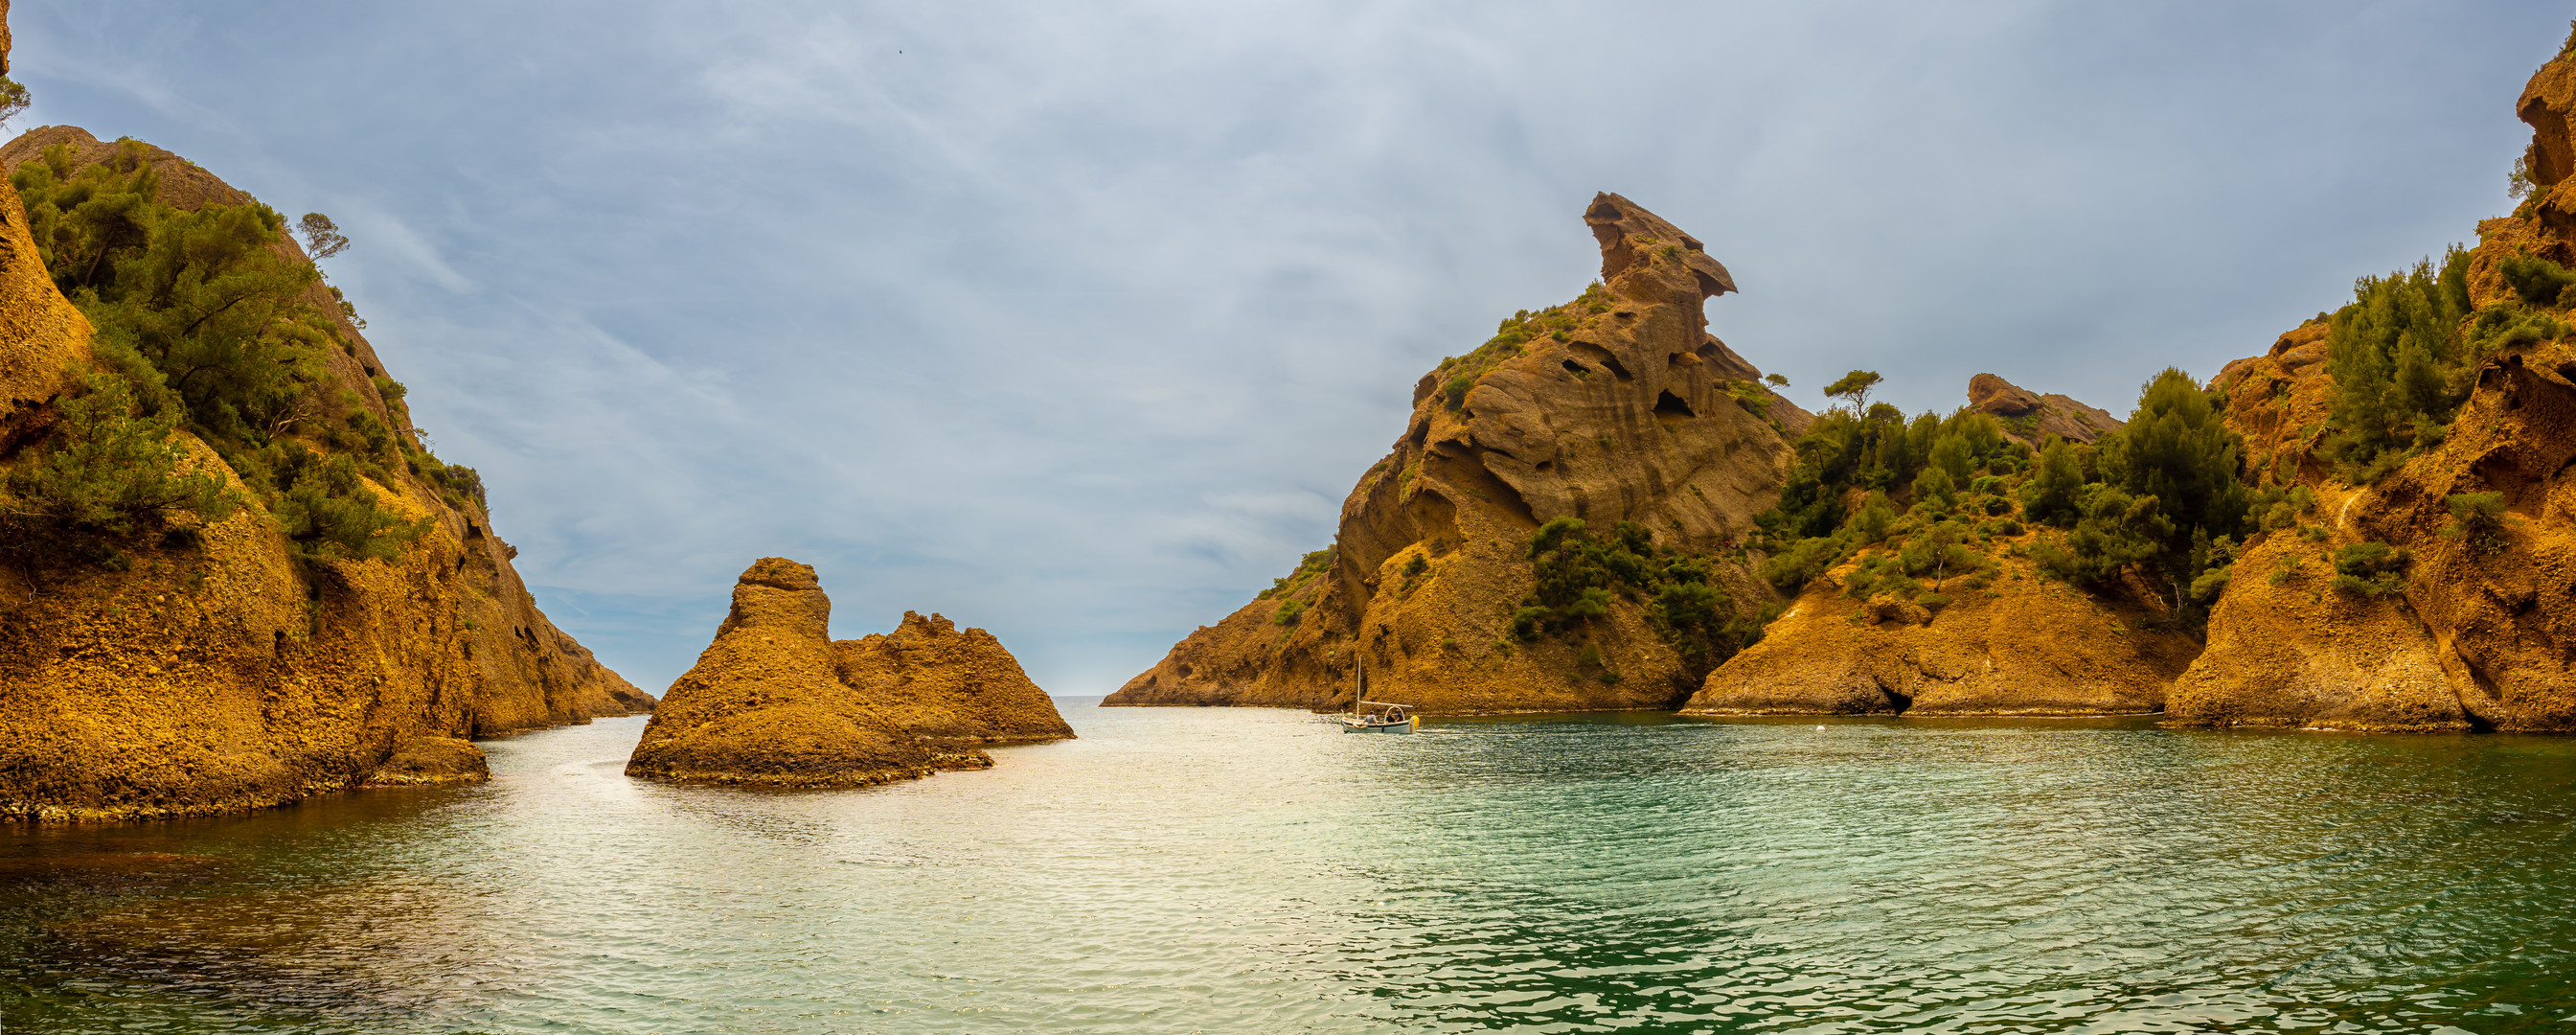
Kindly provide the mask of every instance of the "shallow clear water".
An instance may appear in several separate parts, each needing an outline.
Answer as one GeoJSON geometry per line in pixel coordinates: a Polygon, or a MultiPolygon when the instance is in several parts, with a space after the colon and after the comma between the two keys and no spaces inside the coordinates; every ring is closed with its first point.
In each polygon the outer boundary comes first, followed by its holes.
{"type": "Polygon", "coordinates": [[[630,782],[619,770],[644,720],[612,720],[489,743],[496,781],[471,788],[369,791],[242,818],[106,828],[0,831],[0,1016],[6,1031],[1095,1032],[1469,1031],[2128,1032],[2559,1031],[2576,1021],[2576,740],[2178,733],[2134,722],[1701,722],[1651,716],[1433,722],[1418,737],[1344,735],[1300,712],[1066,705],[1080,741],[997,751],[997,768],[854,792],[747,792],[630,782]]]}

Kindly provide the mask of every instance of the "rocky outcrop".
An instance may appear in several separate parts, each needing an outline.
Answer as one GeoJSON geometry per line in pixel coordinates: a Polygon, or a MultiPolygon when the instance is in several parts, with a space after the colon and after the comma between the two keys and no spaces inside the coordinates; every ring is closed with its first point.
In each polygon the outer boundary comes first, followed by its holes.
{"type": "Polygon", "coordinates": [[[959,630],[947,617],[906,612],[896,631],[834,643],[835,676],[864,700],[892,717],[899,727],[926,741],[957,743],[1009,743],[1055,740],[1074,736],[1049,697],[1027,677],[1011,653],[983,629],[959,630]]]}
{"type": "MultiPolygon", "coordinates": [[[[2576,345],[2549,339],[2506,344],[2475,369],[2471,392],[2441,441],[2367,487],[2342,485],[2323,453],[2334,394],[2327,344],[2331,326],[2322,316],[2281,336],[2265,354],[2230,363],[2213,382],[2228,398],[2227,421],[2245,438],[2247,474],[2262,485],[2309,488],[2319,504],[2298,523],[2248,545],[2210,622],[2209,649],[2174,687],[2169,714],[2180,724],[2297,726],[2396,731],[2471,729],[2576,732],[2576,345]],[[2332,550],[2365,541],[2407,550],[2410,558],[2401,594],[2375,600],[2330,586],[2332,550]],[[2503,525],[2491,544],[2451,533],[2450,496],[2496,492],[2506,504],[2503,525]]],[[[2501,264],[2517,254],[2576,262],[2576,191],[2568,115],[2576,106],[2576,61],[2563,55],[2534,75],[2517,108],[2535,136],[2526,157],[2536,190],[2514,216],[2484,221],[2466,269],[2470,300],[2480,307],[2509,300],[2501,264]]]]}
{"type": "MultiPolygon", "coordinates": [[[[654,703],[545,620],[509,563],[517,552],[494,535],[481,503],[438,490],[399,460],[367,487],[397,515],[430,524],[395,560],[298,561],[271,514],[208,445],[181,431],[176,440],[200,469],[220,474],[249,501],[225,519],[201,526],[184,517],[167,530],[118,543],[94,562],[0,565],[0,816],[52,820],[181,816],[270,806],[365,783],[454,778],[472,768],[445,742],[649,709],[654,703]]],[[[47,278],[16,191],[5,191],[0,224],[0,468],[29,463],[54,433],[63,391],[92,359],[88,323],[47,278]]],[[[310,390],[319,408],[366,414],[416,450],[403,409],[383,397],[381,361],[333,296],[318,283],[305,296],[335,339],[310,390]]],[[[160,199],[184,207],[251,200],[175,154],[146,150],[168,187],[160,199]]],[[[114,149],[73,127],[47,127],[0,148],[0,162],[13,169],[53,143],[93,160],[114,149]]],[[[279,253],[302,262],[302,252],[285,239],[279,253]]]]}
{"type": "Polygon", "coordinates": [[[490,777],[486,756],[480,748],[466,740],[443,737],[419,737],[403,744],[366,780],[369,786],[416,786],[488,781],[490,777]]]}
{"type": "Polygon", "coordinates": [[[1641,523],[1667,548],[1720,555],[1713,576],[1745,610],[1772,598],[1732,546],[1750,535],[1753,516],[1774,506],[1792,454],[1788,444],[1812,418],[1763,386],[1761,372],[1705,330],[1704,300],[1734,290],[1732,278],[1698,240],[1622,197],[1603,193],[1584,212],[1602,260],[1602,282],[1571,303],[1508,319],[1495,340],[1422,376],[1405,433],[1347,496],[1331,553],[1213,627],[1203,627],[1103,702],[1114,705],[1252,704],[1328,708],[1347,702],[1362,668],[1371,697],[1444,713],[1670,708],[1697,689],[1697,677],[1651,630],[1637,601],[1621,598],[1579,640],[1553,637],[1519,644],[1507,632],[1510,615],[1533,585],[1525,543],[1541,522],[1573,516],[1604,530],[1622,520],[1641,523]]]}
{"type": "Polygon", "coordinates": [[[728,615],[694,667],[672,684],[630,759],[627,775],[675,781],[789,787],[863,786],[928,776],[937,769],[989,768],[993,759],[972,744],[1062,739],[1073,735],[1052,704],[994,638],[981,630],[957,631],[947,619],[909,614],[895,633],[836,643],[828,638],[830,604],[812,568],[783,558],[762,558],[739,576],[728,615]]]}
{"type": "Polygon", "coordinates": [[[2108,412],[2061,394],[2037,395],[1989,372],[1974,375],[1967,390],[1970,405],[2000,419],[2007,435],[2036,449],[2051,435],[2070,441],[2091,444],[2123,425],[2108,412]]]}
{"type": "Polygon", "coordinates": [[[2478,371],[2476,386],[2442,443],[2370,487],[2344,487],[2320,454],[2333,388],[2324,360],[2325,325],[2317,322],[2286,334],[2269,354],[2229,365],[2217,383],[2229,394],[2229,423],[2246,438],[2249,469],[2266,484],[2308,487],[2321,501],[2307,521],[2325,537],[2314,542],[2288,527],[2250,543],[2210,621],[2209,650],[2174,688],[2171,716],[2181,724],[2298,726],[2397,731],[2479,728],[2576,732],[2576,501],[2576,347],[2556,340],[2509,345],[2478,371]],[[2408,551],[2411,562],[2402,595],[2377,601],[2330,587],[2335,547],[2375,541],[2408,551]],[[2508,506],[2499,549],[2491,553],[2451,534],[2450,495],[2499,492],[2508,506]]]}
{"type": "Polygon", "coordinates": [[[2297,726],[2375,731],[2460,731],[2473,726],[2442,666],[2443,648],[2416,619],[2404,599],[2377,600],[2334,590],[2329,544],[2308,543],[2296,535],[2274,535],[2248,549],[2237,562],[2246,577],[2229,588],[2212,615],[2207,663],[2195,665],[2174,684],[2169,697],[2170,715],[2182,724],[2222,726],[2297,726]]]}
{"type": "Polygon", "coordinates": [[[2027,560],[2006,558],[1985,588],[1941,587],[1951,600],[1936,611],[1883,596],[1866,602],[1845,597],[1838,580],[1849,564],[1801,593],[1793,607],[1765,629],[1764,638],[1720,666],[1682,709],[1683,714],[1714,716],[1778,714],[1901,714],[1923,716],[2049,716],[2151,713],[2163,709],[2167,683],[2184,671],[2200,648],[2186,634],[2154,628],[2159,614],[2134,598],[2100,596],[2041,578],[2027,560]]]}

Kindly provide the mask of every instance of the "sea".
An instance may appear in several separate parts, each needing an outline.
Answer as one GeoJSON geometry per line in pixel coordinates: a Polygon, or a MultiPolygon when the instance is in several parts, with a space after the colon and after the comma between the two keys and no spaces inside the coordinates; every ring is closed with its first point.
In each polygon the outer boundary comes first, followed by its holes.
{"type": "Polygon", "coordinates": [[[1095,698],[1060,700],[1079,740],[995,750],[996,767],[872,789],[785,792],[660,785],[621,774],[644,719],[610,719],[488,742],[490,784],[355,792],[229,819],[0,830],[0,1032],[697,1033],[986,1032],[2576,1032],[2576,740],[2500,735],[2411,736],[2165,730],[2150,718],[2113,720],[1694,720],[1656,713],[1428,720],[1417,735],[1348,735],[1317,715],[1273,709],[1100,709],[1095,698]]]}

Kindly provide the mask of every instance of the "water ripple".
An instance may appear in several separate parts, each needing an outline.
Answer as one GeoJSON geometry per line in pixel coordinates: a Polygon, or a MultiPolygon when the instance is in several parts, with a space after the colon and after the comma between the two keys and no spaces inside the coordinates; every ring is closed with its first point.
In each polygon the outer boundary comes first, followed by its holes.
{"type": "Polygon", "coordinates": [[[11,1031],[668,1032],[1224,1031],[2137,1032],[2553,1031],[2575,1025],[2576,743],[2520,737],[2397,738],[2168,732],[2140,722],[1696,721],[1633,715],[1433,723],[1418,737],[1350,737],[1296,712],[1073,707],[1081,741],[1001,750],[998,768],[861,791],[770,792],[644,785],[619,773],[642,720],[613,720],[492,743],[492,785],[363,793],[238,819],[0,835],[0,1018],[11,1031]]]}

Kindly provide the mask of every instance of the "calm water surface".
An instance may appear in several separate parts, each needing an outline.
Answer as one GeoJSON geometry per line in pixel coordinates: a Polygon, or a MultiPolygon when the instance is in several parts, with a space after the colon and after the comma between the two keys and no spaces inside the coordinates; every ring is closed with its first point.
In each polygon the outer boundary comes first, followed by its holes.
{"type": "Polygon", "coordinates": [[[1697,722],[1658,716],[1432,723],[1418,737],[1346,736],[1300,712],[1101,708],[1065,701],[1080,741],[997,751],[998,768],[868,791],[767,793],[647,785],[620,775],[640,717],[492,742],[491,785],[359,793],[249,817],[96,829],[0,831],[0,1018],[8,1031],[582,1032],[1319,1031],[2274,1032],[2576,1031],[2576,742],[2549,739],[2174,733],[2135,723],[1697,722]]]}

